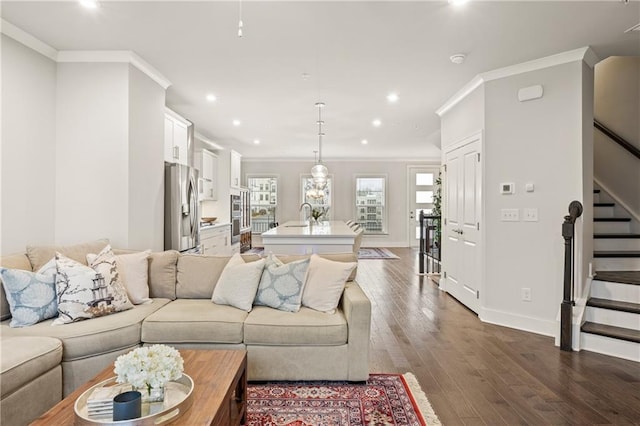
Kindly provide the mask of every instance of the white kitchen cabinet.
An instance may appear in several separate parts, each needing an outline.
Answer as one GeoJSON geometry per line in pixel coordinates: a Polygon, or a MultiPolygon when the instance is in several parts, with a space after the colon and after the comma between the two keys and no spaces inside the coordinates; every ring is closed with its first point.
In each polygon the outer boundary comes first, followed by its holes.
{"type": "Polygon", "coordinates": [[[180,120],[176,116],[169,114],[165,114],[164,131],[164,158],[166,162],[187,165],[188,131],[188,122],[180,120]]]}
{"type": "Polygon", "coordinates": [[[202,228],[200,233],[201,249],[201,253],[205,255],[231,255],[230,236],[230,225],[227,224],[210,228],[202,228]]]}
{"type": "Polygon", "coordinates": [[[198,166],[200,171],[199,186],[199,198],[201,201],[212,200],[218,200],[218,156],[207,150],[202,150],[198,155],[198,166]]]}
{"type": "Polygon", "coordinates": [[[241,154],[231,149],[230,154],[230,186],[234,188],[240,188],[241,184],[241,154]]]}

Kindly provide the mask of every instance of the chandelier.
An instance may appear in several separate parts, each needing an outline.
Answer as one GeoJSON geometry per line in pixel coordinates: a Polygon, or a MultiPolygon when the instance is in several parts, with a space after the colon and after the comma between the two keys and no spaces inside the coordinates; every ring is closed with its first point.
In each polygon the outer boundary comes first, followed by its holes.
{"type": "Polygon", "coordinates": [[[322,137],[325,135],[322,132],[322,125],[325,123],[322,120],[322,108],[324,108],[324,102],[316,102],[316,108],[318,108],[318,158],[315,165],[311,169],[311,176],[313,179],[313,183],[316,194],[320,193],[324,194],[324,189],[327,185],[327,178],[329,175],[329,171],[326,166],[322,162],[322,137]]]}

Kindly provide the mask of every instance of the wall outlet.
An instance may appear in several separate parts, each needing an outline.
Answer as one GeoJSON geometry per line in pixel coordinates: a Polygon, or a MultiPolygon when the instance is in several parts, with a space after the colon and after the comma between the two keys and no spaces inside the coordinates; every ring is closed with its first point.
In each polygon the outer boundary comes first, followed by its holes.
{"type": "Polygon", "coordinates": [[[537,222],[538,220],[538,209],[536,208],[524,208],[523,211],[523,221],[533,222],[537,222]]]}
{"type": "Polygon", "coordinates": [[[501,221],[508,221],[515,222],[519,221],[519,209],[501,209],[501,221]]]}
{"type": "Polygon", "coordinates": [[[522,291],[522,300],[530,302],[532,300],[531,297],[531,288],[522,288],[521,293],[522,291]]]}

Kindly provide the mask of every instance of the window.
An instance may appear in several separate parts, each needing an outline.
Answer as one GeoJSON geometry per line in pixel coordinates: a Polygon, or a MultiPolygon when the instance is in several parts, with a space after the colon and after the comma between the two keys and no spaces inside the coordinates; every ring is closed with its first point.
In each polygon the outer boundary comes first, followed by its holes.
{"type": "Polygon", "coordinates": [[[366,234],[386,233],[386,176],[381,176],[360,176],[356,177],[355,192],[356,221],[364,228],[366,234]]]}
{"type": "Polygon", "coordinates": [[[332,176],[330,175],[327,179],[327,183],[325,188],[321,193],[317,193],[313,190],[314,186],[312,175],[302,175],[301,182],[302,196],[301,194],[302,203],[309,203],[312,207],[312,209],[318,208],[326,210],[326,214],[322,217],[322,220],[330,220],[332,212],[331,213],[332,189],[332,176]]]}
{"type": "Polygon", "coordinates": [[[267,231],[276,221],[277,195],[277,177],[269,176],[247,176],[247,183],[250,190],[251,198],[251,224],[253,233],[261,233],[267,231]]]}

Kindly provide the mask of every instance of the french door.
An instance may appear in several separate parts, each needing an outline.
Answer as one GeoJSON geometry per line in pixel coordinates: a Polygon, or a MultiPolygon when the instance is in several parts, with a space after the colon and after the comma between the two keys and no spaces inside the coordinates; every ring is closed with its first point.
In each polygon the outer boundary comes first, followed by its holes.
{"type": "Polygon", "coordinates": [[[446,274],[445,290],[474,312],[478,313],[480,305],[481,263],[480,233],[482,168],[481,167],[481,132],[472,137],[462,141],[445,153],[444,219],[443,269],[446,274]]]}
{"type": "Polygon", "coordinates": [[[433,198],[436,190],[435,183],[439,173],[439,166],[408,166],[408,210],[407,220],[408,232],[408,241],[410,247],[418,247],[420,234],[419,223],[419,216],[421,209],[427,215],[432,213],[433,205],[433,198]]]}

